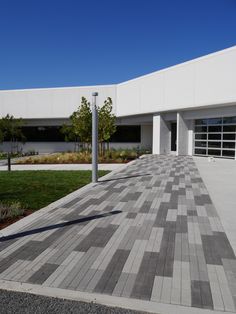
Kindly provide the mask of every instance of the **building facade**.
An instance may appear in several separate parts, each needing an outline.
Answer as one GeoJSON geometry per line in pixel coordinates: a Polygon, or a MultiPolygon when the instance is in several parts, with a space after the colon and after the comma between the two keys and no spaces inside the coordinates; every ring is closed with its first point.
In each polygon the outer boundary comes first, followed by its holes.
{"type": "MultiPolygon", "coordinates": [[[[65,143],[58,130],[63,123],[68,122],[68,117],[80,105],[82,95],[90,101],[94,91],[98,92],[98,104],[102,104],[107,97],[111,97],[113,101],[114,112],[117,118],[118,132],[112,140],[112,147],[139,147],[151,149],[154,154],[167,154],[212,156],[236,159],[235,147],[236,143],[236,46],[174,66],[115,85],[81,87],[15,90],[0,91],[0,116],[4,116],[8,113],[24,119],[27,142],[23,147],[24,150],[35,150],[41,152],[48,152],[73,150],[73,143],[65,143]]],[[[2,143],[0,149],[4,150],[9,143],[2,143]]]]}

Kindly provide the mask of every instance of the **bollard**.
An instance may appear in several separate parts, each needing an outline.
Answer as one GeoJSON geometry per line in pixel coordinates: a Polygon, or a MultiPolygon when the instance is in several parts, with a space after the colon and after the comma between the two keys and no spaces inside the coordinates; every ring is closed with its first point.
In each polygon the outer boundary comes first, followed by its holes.
{"type": "Polygon", "coordinates": [[[9,153],[7,158],[8,164],[8,171],[11,171],[11,158],[9,153]]]}
{"type": "Polygon", "coordinates": [[[92,107],[92,182],[95,183],[98,181],[98,115],[96,103],[96,97],[99,95],[97,94],[99,93],[95,92],[93,93],[92,94],[93,98],[92,107]]]}

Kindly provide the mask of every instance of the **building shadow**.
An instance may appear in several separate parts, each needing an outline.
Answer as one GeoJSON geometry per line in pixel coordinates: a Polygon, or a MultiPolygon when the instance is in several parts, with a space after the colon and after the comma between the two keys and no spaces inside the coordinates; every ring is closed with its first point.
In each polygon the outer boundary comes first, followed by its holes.
{"type": "Polygon", "coordinates": [[[101,214],[94,215],[74,220],[51,225],[38,228],[24,231],[6,236],[4,236],[0,238],[0,242],[3,242],[27,236],[51,230],[70,226],[76,224],[87,222],[94,220],[99,219],[118,214],[122,212],[121,210],[115,210],[113,211],[101,214]]]}

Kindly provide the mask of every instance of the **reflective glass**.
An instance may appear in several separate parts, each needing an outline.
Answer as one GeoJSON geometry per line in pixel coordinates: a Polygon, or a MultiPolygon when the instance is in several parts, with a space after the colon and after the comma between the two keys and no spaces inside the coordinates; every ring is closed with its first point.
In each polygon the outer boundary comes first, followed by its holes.
{"type": "Polygon", "coordinates": [[[209,140],[208,145],[208,147],[217,148],[221,148],[221,142],[220,141],[210,142],[209,140]]]}
{"type": "Polygon", "coordinates": [[[236,116],[232,117],[227,117],[223,118],[223,123],[226,124],[232,124],[230,123],[236,124],[236,116]]]}
{"type": "Polygon", "coordinates": [[[195,125],[206,125],[207,123],[207,119],[197,119],[199,120],[195,120],[195,125]]]}
{"type": "Polygon", "coordinates": [[[208,155],[219,156],[221,155],[221,150],[208,149],[208,155]]]}
{"type": "Polygon", "coordinates": [[[222,152],[222,156],[229,157],[233,157],[234,159],[235,155],[235,151],[231,150],[223,150],[222,152]]]}
{"type": "Polygon", "coordinates": [[[200,149],[196,148],[195,150],[195,154],[207,155],[206,154],[206,149],[200,149]]]}
{"type": "Polygon", "coordinates": [[[223,142],[223,148],[226,148],[235,149],[235,142],[223,142]]]}
{"type": "Polygon", "coordinates": [[[226,140],[235,140],[235,134],[232,134],[228,133],[230,134],[225,133],[224,135],[223,133],[223,139],[226,140]]]}
{"type": "Polygon", "coordinates": [[[221,132],[222,131],[222,127],[220,126],[209,126],[208,128],[208,132],[221,132]]]}
{"type": "Polygon", "coordinates": [[[207,139],[207,134],[205,133],[201,134],[195,134],[195,139],[201,139],[199,140],[203,139],[201,140],[207,139]]]}
{"type": "Polygon", "coordinates": [[[195,141],[195,147],[206,147],[207,146],[207,142],[205,141],[195,141]]]}
{"type": "Polygon", "coordinates": [[[223,132],[236,132],[236,125],[226,125],[228,126],[223,126],[223,132]]]}
{"type": "Polygon", "coordinates": [[[209,120],[208,118],[208,122],[209,126],[211,124],[222,124],[222,118],[210,118],[209,120]]]}
{"type": "Polygon", "coordinates": [[[195,132],[207,132],[207,127],[205,126],[196,126],[195,128],[195,132]]]}
{"type": "Polygon", "coordinates": [[[217,134],[208,134],[208,140],[221,140],[221,134],[219,134],[215,133],[217,134]]]}

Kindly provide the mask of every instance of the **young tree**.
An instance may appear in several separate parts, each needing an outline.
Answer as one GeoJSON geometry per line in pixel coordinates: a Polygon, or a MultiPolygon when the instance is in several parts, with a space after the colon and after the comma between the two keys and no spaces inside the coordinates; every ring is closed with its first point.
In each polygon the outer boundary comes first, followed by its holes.
{"type": "Polygon", "coordinates": [[[23,121],[21,118],[16,118],[12,115],[7,114],[6,116],[1,118],[0,121],[0,140],[3,141],[10,141],[11,145],[10,147],[10,151],[11,153],[18,152],[18,142],[25,142],[26,139],[22,131],[23,121]]]}
{"type": "Polygon", "coordinates": [[[88,149],[90,145],[91,141],[92,131],[91,133],[92,123],[92,115],[91,111],[90,104],[85,97],[82,97],[81,102],[81,104],[78,109],[74,112],[72,114],[70,117],[70,125],[63,125],[62,129],[61,130],[65,135],[65,140],[69,141],[74,140],[75,142],[75,151],[78,141],[79,141],[83,143],[83,147],[88,149]]]}
{"type": "Polygon", "coordinates": [[[104,104],[102,107],[98,108],[98,139],[100,143],[100,150],[102,155],[104,152],[104,143],[108,144],[111,137],[115,132],[116,131],[116,127],[115,122],[116,118],[114,114],[112,112],[112,100],[109,96],[104,102],[104,104]]]}
{"type": "Polygon", "coordinates": [[[4,135],[1,129],[0,130],[0,143],[2,143],[4,139],[4,135]]]}
{"type": "Polygon", "coordinates": [[[76,151],[78,146],[79,138],[76,136],[72,125],[63,124],[60,130],[63,135],[64,133],[65,139],[65,141],[68,142],[74,142],[74,151],[76,151]]]}
{"type": "MultiPolygon", "coordinates": [[[[74,140],[76,144],[75,145],[76,148],[78,141],[82,142],[84,148],[89,149],[91,145],[92,137],[92,114],[90,104],[85,97],[82,97],[81,104],[77,110],[70,116],[70,125],[65,125],[61,128],[61,132],[65,135],[65,140],[70,141],[74,140]]],[[[115,120],[115,116],[112,112],[112,100],[109,96],[104,102],[103,106],[98,107],[98,138],[100,145],[100,152],[103,153],[104,149],[103,145],[105,142],[108,143],[112,135],[116,131],[115,120]]]]}

